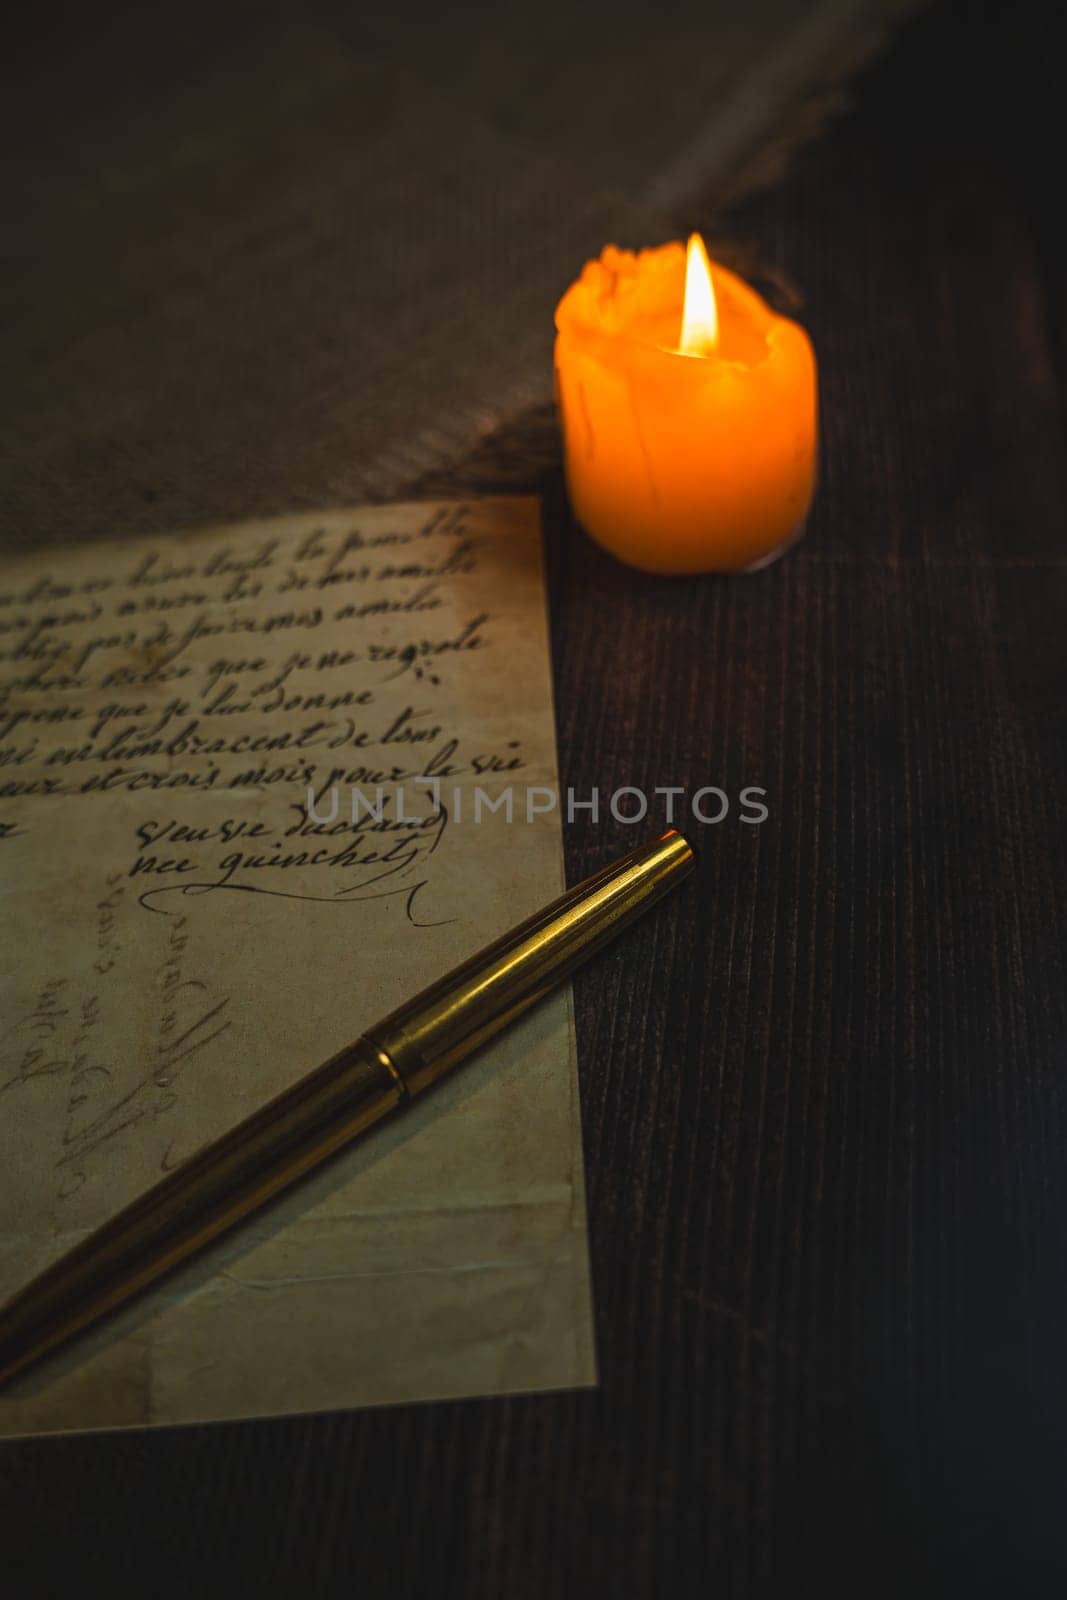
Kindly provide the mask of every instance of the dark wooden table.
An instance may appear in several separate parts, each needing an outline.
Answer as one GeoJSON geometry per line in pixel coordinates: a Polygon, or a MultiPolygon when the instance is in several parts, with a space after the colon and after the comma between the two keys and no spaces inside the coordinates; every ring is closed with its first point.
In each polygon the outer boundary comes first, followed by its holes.
{"type": "MultiPolygon", "coordinates": [[[[772,815],[765,826],[704,828],[698,885],[577,980],[576,999],[601,1387],[595,1392],[3,1446],[4,1593],[340,1596],[536,1600],[565,1595],[1053,1595],[1067,1580],[1067,1037],[1064,836],[1067,480],[1064,445],[1065,257],[1061,174],[1040,169],[1060,124],[1062,99],[1036,7],[946,7],[918,18],[856,88],[856,106],[805,152],[778,186],[719,225],[770,280],[798,286],[821,361],[824,443],[821,491],[807,541],[774,569],[746,580],[646,581],[601,555],[569,522],[550,417],[534,415],[427,490],[533,486],[545,494],[562,778],[577,788],[664,783],[766,786],[772,815]]],[[[572,880],[631,841],[626,828],[575,822],[565,837],[572,880]]],[[[697,204],[682,224],[712,221],[697,204]]]]}

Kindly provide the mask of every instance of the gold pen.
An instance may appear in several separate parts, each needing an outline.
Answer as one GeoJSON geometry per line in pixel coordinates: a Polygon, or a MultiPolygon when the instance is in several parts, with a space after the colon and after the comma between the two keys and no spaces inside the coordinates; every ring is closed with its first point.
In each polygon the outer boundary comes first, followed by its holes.
{"type": "Polygon", "coordinates": [[[187,1161],[42,1273],[0,1308],[0,1384],[114,1309],[330,1157],[387,1114],[402,1107],[530,1008],[684,877],[695,863],[692,849],[680,833],[671,830],[598,872],[478,953],[377,1024],[354,1043],[187,1161]]]}

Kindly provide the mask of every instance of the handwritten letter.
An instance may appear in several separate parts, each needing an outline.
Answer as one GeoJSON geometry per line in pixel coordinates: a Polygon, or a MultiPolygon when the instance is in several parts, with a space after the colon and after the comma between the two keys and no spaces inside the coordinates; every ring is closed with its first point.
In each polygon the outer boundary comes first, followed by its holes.
{"type": "MultiPolygon", "coordinates": [[[[550,673],[536,503],[500,500],[334,512],[22,559],[0,568],[0,864],[5,890],[0,969],[0,1295],[8,1294],[175,1165],[358,1035],[364,1027],[562,889],[550,673]]],[[[589,1383],[594,1377],[570,997],[560,994],[430,1095],[114,1319],[0,1394],[0,1432],[166,1423],[589,1383]]]]}

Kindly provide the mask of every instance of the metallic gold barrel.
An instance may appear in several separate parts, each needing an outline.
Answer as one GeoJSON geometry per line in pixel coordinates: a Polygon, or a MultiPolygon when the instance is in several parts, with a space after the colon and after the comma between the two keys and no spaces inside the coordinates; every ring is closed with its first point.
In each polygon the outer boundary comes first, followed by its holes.
{"type": "Polygon", "coordinates": [[[402,1102],[407,1094],[387,1059],[370,1042],[360,1039],[188,1160],[64,1256],[0,1309],[0,1382],[112,1310],[230,1228],[333,1154],[402,1102]]]}
{"type": "Polygon", "coordinates": [[[369,1037],[389,1056],[411,1095],[417,1094],[527,1010],[664,895],[694,867],[692,847],[678,832],[671,830],[597,873],[458,967],[367,1032],[369,1037]]]}
{"type": "Polygon", "coordinates": [[[526,1011],[679,881],[693,867],[693,850],[672,830],[572,889],[384,1019],[360,1039],[190,1159],[39,1276],[0,1309],[0,1383],[115,1308],[315,1168],[389,1112],[401,1106],[526,1011]]]}

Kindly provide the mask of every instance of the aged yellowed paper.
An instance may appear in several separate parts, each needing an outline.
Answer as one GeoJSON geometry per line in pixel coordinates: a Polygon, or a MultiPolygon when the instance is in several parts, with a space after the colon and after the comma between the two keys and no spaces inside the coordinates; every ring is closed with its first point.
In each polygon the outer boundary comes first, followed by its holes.
{"type": "MultiPolygon", "coordinates": [[[[0,858],[5,905],[0,938],[0,1296],[6,1296],[168,1170],[358,1035],[363,1028],[562,889],[559,813],[545,802],[557,779],[540,532],[536,501],[504,499],[335,511],[23,558],[0,568],[0,858]]],[[[425,1098],[104,1326],[77,1341],[0,1394],[0,1433],[167,1423],[586,1384],[595,1376],[570,994],[560,993],[425,1098]]]]}

